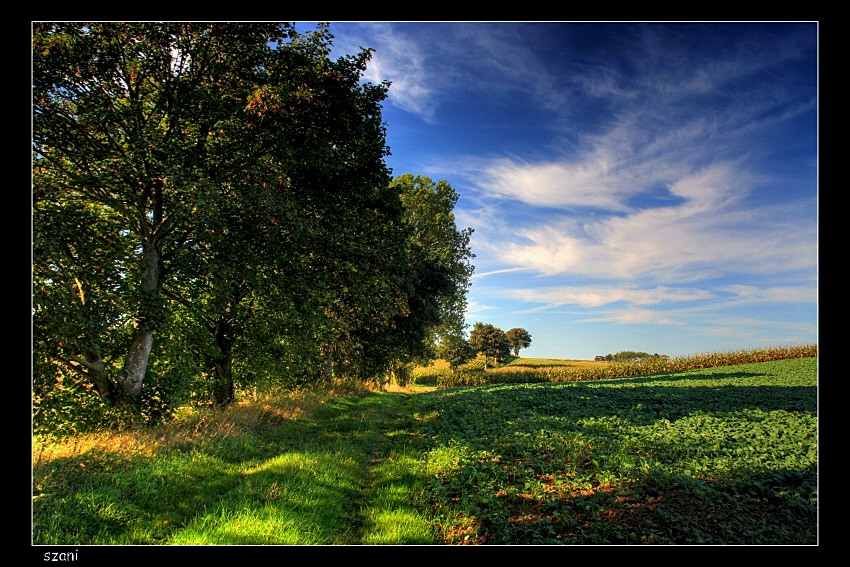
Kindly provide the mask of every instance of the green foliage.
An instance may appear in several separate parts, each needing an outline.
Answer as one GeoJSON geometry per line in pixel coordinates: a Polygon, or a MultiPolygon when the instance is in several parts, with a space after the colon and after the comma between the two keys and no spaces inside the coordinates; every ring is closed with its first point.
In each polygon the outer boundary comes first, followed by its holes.
{"type": "Polygon", "coordinates": [[[34,380],[33,389],[33,408],[32,429],[35,434],[61,438],[92,431],[106,427],[113,427],[123,424],[128,417],[121,410],[106,403],[103,397],[94,392],[92,384],[77,373],[69,371],[64,373],[58,370],[51,374],[42,373],[37,374],[39,380],[34,380]],[[48,377],[52,378],[52,382],[47,382],[48,377]]]}
{"type": "Polygon", "coordinates": [[[524,328],[512,328],[506,332],[506,337],[515,356],[519,357],[519,352],[521,349],[528,348],[531,344],[532,337],[524,328]]]}
{"type": "Polygon", "coordinates": [[[487,371],[487,363],[491,358],[497,363],[510,355],[510,344],[503,330],[490,324],[476,322],[471,330],[469,340],[470,345],[478,352],[484,354],[484,370],[487,371]]]}
{"type": "Polygon", "coordinates": [[[615,354],[608,354],[603,358],[608,361],[628,362],[637,361],[648,358],[661,356],[657,354],[651,355],[645,352],[627,351],[622,351],[615,354]]]}
{"type": "Polygon", "coordinates": [[[273,23],[98,22],[92,23],[35,23],[33,29],[33,261],[34,417],[37,428],[52,427],[64,410],[75,423],[98,419],[85,395],[101,395],[101,403],[155,420],[166,417],[182,404],[231,403],[240,388],[299,385],[342,378],[364,381],[432,354],[436,337],[460,329],[471,272],[470,229],[457,230],[453,210],[458,196],[447,182],[406,175],[391,179],[380,107],[390,86],[362,81],[372,50],[331,59],[333,37],[324,23],[311,32],[298,33],[293,25],[273,23]],[[80,411],[66,412],[78,391],[80,411]]]}
{"type": "Polygon", "coordinates": [[[472,229],[458,229],[453,210],[459,196],[446,180],[435,182],[426,177],[407,173],[393,178],[390,186],[398,191],[403,210],[403,225],[406,232],[405,265],[399,270],[404,274],[407,308],[403,315],[394,319],[392,339],[398,342],[398,357],[408,361],[434,358],[436,345],[443,340],[462,335],[467,294],[473,269],[471,261],[474,257],[469,246],[472,229]]]}
{"type": "Polygon", "coordinates": [[[416,397],[418,414],[433,417],[421,421],[430,444],[426,462],[433,479],[428,491],[448,544],[556,544],[624,545],[643,544],[775,545],[816,544],[818,531],[817,443],[817,358],[790,359],[686,371],[656,376],[587,382],[496,385],[442,390],[416,397]]]}
{"type": "MultiPolygon", "coordinates": [[[[233,178],[251,177],[271,146],[264,146],[256,115],[245,111],[262,79],[260,69],[271,69],[269,44],[287,35],[288,27],[275,24],[93,23],[36,23],[33,27],[33,219],[37,238],[34,268],[41,305],[63,307],[87,330],[85,344],[78,339],[79,330],[50,320],[35,329],[37,344],[56,342],[59,348],[44,352],[54,364],[69,365],[88,378],[109,403],[139,402],[154,336],[161,330],[173,309],[163,297],[182,273],[184,256],[213,241],[215,205],[233,178]],[[61,289],[74,283],[79,301],[63,296],[61,289]]],[[[45,319],[56,319],[58,310],[46,311],[45,319]]]]}
{"type": "Polygon", "coordinates": [[[464,337],[456,334],[443,336],[436,350],[436,355],[441,359],[447,361],[452,371],[456,371],[458,367],[468,362],[474,358],[476,354],[475,350],[464,337]]]}

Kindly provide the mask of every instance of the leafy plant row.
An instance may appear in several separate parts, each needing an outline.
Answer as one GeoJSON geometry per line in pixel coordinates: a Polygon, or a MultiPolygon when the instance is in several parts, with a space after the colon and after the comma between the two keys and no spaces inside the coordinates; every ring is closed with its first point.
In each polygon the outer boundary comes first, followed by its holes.
{"type": "Polygon", "coordinates": [[[432,480],[427,493],[448,544],[719,545],[811,545],[817,543],[818,497],[817,358],[803,358],[672,373],[658,376],[542,384],[493,384],[470,388],[441,389],[417,397],[420,419],[429,441],[427,461],[432,480]]]}

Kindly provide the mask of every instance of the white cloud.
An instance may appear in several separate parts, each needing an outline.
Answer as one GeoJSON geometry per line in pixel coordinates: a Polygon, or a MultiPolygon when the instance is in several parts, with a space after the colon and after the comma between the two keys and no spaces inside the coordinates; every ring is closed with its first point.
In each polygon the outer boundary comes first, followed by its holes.
{"type": "Polygon", "coordinates": [[[473,301],[469,301],[465,312],[467,317],[483,312],[497,309],[497,307],[490,305],[483,304],[479,302],[473,301]]]}
{"type": "MultiPolygon", "coordinates": [[[[427,69],[425,52],[413,38],[403,33],[397,33],[392,24],[385,23],[360,23],[360,33],[369,39],[363,42],[374,51],[363,78],[375,84],[385,81],[390,81],[391,85],[388,92],[388,99],[393,105],[419,116],[427,121],[433,120],[437,103],[435,90],[431,86],[434,78],[427,69]]],[[[347,44],[352,45],[357,42],[358,35],[351,34],[346,37],[347,44]]]]}
{"type": "MultiPolygon", "coordinates": [[[[619,202],[606,214],[598,210],[594,216],[564,215],[544,221],[536,220],[521,228],[488,237],[499,242],[488,252],[497,254],[506,268],[529,268],[543,275],[569,274],[600,278],[625,278],[658,277],[660,282],[679,282],[736,273],[765,273],[813,268],[816,264],[816,227],[810,223],[801,223],[790,214],[795,204],[779,204],[754,208],[745,203],[751,192],[753,176],[733,163],[719,163],[681,176],[667,186],[671,204],[655,202],[644,208],[629,208],[625,201],[619,202]]],[[[615,190],[602,191],[595,203],[620,199],[615,190]]],[[[553,203],[560,192],[540,190],[553,203]]],[[[525,195],[527,201],[545,199],[525,195]]]]}
{"type": "Polygon", "coordinates": [[[750,303],[762,302],[795,303],[812,303],[817,301],[817,289],[813,287],[808,286],[760,288],[754,286],[736,285],[723,287],[722,289],[734,294],[740,300],[750,303]]]}
{"type": "Polygon", "coordinates": [[[604,323],[651,325],[686,325],[688,333],[709,336],[734,336],[741,339],[766,329],[795,333],[802,337],[811,333],[814,322],[785,322],[781,314],[775,320],[759,309],[764,303],[799,304],[816,302],[817,289],[809,285],[758,288],[754,286],[738,285],[720,286],[715,289],[702,289],[694,287],[656,287],[643,289],[613,286],[555,286],[540,288],[516,288],[490,292],[503,299],[534,304],[530,312],[560,313],[559,308],[573,306],[571,313],[574,322],[579,324],[604,323]]]}
{"type": "Polygon", "coordinates": [[[668,325],[680,325],[685,324],[685,321],[676,319],[672,317],[667,313],[662,311],[631,308],[630,309],[614,311],[607,311],[595,316],[581,320],[582,323],[604,323],[627,324],[645,324],[668,325]]]}
{"type": "Polygon", "coordinates": [[[673,302],[686,302],[703,300],[712,298],[713,294],[705,291],[683,288],[658,287],[650,289],[641,289],[614,287],[581,287],[562,286],[536,289],[528,288],[511,289],[505,292],[504,296],[523,301],[543,304],[547,308],[554,308],[566,305],[577,305],[583,307],[595,307],[622,302],[634,305],[648,305],[673,302]]]}
{"type": "Polygon", "coordinates": [[[471,279],[479,279],[490,276],[498,274],[508,273],[522,271],[526,271],[530,268],[510,268],[508,269],[495,270],[481,273],[476,273],[471,276],[471,279]]]}
{"type": "Polygon", "coordinates": [[[599,155],[577,164],[553,162],[537,164],[523,164],[504,159],[497,160],[489,166],[480,182],[486,192],[495,196],[518,200],[529,205],[564,208],[578,207],[585,208],[597,207],[612,210],[624,210],[623,197],[635,190],[626,185],[619,183],[617,177],[610,172],[611,164],[604,156],[599,155]]]}

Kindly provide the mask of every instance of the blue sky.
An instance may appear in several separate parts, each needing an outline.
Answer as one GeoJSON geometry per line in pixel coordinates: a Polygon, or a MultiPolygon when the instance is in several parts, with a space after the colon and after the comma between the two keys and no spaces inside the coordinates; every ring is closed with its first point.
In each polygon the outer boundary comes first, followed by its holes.
{"type": "Polygon", "coordinates": [[[412,173],[448,181],[460,196],[455,211],[459,228],[473,227],[472,249],[476,257],[466,322],[489,322],[505,330],[522,326],[532,335],[532,345],[521,356],[585,359],[626,350],[675,355],[817,343],[818,255],[818,26],[814,22],[755,23],[330,22],[339,55],[370,46],[375,51],[366,79],[392,82],[383,113],[391,155],[386,162],[395,174],[412,173]]]}

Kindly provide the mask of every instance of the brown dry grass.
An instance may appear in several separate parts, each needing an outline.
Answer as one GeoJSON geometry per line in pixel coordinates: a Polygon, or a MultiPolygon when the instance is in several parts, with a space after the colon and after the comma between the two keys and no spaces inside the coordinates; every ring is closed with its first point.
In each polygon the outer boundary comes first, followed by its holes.
{"type": "Polygon", "coordinates": [[[153,427],[135,428],[122,431],[110,431],[82,434],[60,440],[34,436],[32,444],[32,464],[34,476],[38,477],[38,471],[58,459],[73,459],[86,454],[98,453],[128,460],[135,457],[149,457],[173,450],[184,451],[196,446],[247,433],[272,423],[281,423],[309,412],[329,394],[310,391],[301,391],[282,395],[250,396],[224,409],[210,408],[183,408],[171,421],[153,427]]]}
{"type": "Polygon", "coordinates": [[[392,384],[377,385],[342,381],[336,381],[328,387],[262,394],[247,391],[239,401],[223,409],[213,408],[182,408],[171,421],[157,426],[134,428],[123,431],[110,431],[82,434],[59,440],[34,435],[32,445],[32,464],[34,478],[38,477],[40,470],[58,460],[76,459],[84,455],[100,454],[128,461],[135,457],[149,457],[174,450],[183,451],[253,432],[271,425],[277,425],[310,413],[330,397],[361,394],[376,390],[392,392],[415,392],[433,389],[425,386],[410,385],[403,387],[392,384]]]}

